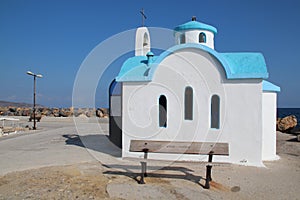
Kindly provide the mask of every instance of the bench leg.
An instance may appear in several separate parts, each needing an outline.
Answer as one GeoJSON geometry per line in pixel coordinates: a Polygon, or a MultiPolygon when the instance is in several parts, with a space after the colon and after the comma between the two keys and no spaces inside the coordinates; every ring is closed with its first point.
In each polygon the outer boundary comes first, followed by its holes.
{"type": "MultiPolygon", "coordinates": [[[[206,180],[204,188],[207,189],[211,188],[210,187],[210,186],[209,182],[212,181],[211,174],[212,169],[212,165],[208,164],[206,167],[206,180]]],[[[213,158],[213,153],[212,151],[209,153],[208,162],[211,163],[213,158]]]]}
{"type": "Polygon", "coordinates": [[[146,162],[141,162],[141,175],[140,184],[145,184],[144,179],[144,177],[148,177],[147,176],[146,168],[147,164],[146,162]]]}
{"type": "Polygon", "coordinates": [[[212,166],[211,165],[207,165],[206,168],[207,168],[206,173],[206,180],[204,188],[207,189],[211,188],[210,187],[210,184],[208,183],[212,180],[211,176],[211,172],[212,166]]]}

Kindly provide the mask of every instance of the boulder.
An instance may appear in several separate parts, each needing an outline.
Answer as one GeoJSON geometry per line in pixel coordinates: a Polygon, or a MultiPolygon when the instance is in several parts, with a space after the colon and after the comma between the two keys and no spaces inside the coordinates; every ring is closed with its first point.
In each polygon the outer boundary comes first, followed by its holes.
{"type": "MultiPolygon", "coordinates": [[[[40,123],[40,121],[42,117],[41,113],[36,113],[35,117],[38,123],[39,121],[40,123]]],[[[32,112],[30,115],[29,121],[31,122],[34,118],[34,114],[32,112]]]]}
{"type": "Polygon", "coordinates": [[[73,112],[69,109],[60,109],[59,114],[60,117],[69,117],[73,115],[73,112]]]}
{"type": "Polygon", "coordinates": [[[83,109],[79,108],[79,109],[74,110],[74,116],[77,117],[83,114],[85,115],[85,111],[83,109]]]}
{"type": "Polygon", "coordinates": [[[91,111],[86,111],[86,113],[85,113],[87,117],[92,117],[93,116],[93,112],[91,111]]]}
{"type": "Polygon", "coordinates": [[[8,107],[1,107],[0,110],[0,115],[6,115],[4,114],[9,112],[9,111],[8,107]]]}
{"type": "Polygon", "coordinates": [[[16,112],[17,109],[14,107],[9,107],[9,111],[13,113],[16,112]]]}
{"type": "Polygon", "coordinates": [[[79,114],[78,116],[79,118],[83,118],[87,119],[88,117],[84,114],[79,114]]]}
{"type": "Polygon", "coordinates": [[[101,109],[97,109],[96,112],[96,116],[100,118],[103,118],[104,116],[104,114],[102,110],[101,109]]]}
{"type": "Polygon", "coordinates": [[[289,132],[289,131],[297,126],[297,119],[295,115],[292,115],[285,117],[279,120],[277,120],[277,130],[281,131],[282,132],[289,132]]]}
{"type": "Polygon", "coordinates": [[[59,109],[57,108],[53,108],[52,107],[51,112],[54,117],[59,117],[59,109]]]}
{"type": "Polygon", "coordinates": [[[52,113],[51,109],[47,108],[44,108],[41,113],[43,116],[48,116],[52,115],[52,113]]]}
{"type": "Polygon", "coordinates": [[[23,108],[25,109],[22,111],[22,116],[29,116],[31,112],[31,109],[27,108],[23,108]]]}

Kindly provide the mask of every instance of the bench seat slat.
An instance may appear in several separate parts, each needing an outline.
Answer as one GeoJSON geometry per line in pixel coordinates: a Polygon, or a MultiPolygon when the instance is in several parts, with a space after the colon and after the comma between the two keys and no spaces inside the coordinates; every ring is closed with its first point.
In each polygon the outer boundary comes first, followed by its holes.
{"type": "Polygon", "coordinates": [[[185,154],[202,154],[206,155],[210,153],[209,152],[213,151],[213,155],[229,155],[229,150],[228,143],[224,143],[202,142],[185,142],[169,141],[165,141],[143,140],[131,140],[130,147],[130,151],[133,152],[144,152],[145,148],[150,153],[164,153],[185,154]]]}

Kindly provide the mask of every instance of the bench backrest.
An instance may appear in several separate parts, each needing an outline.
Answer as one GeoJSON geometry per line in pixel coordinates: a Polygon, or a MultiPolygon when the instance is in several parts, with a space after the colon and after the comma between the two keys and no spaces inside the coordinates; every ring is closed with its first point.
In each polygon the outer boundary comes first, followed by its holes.
{"type": "Polygon", "coordinates": [[[229,147],[228,143],[223,143],[201,142],[186,142],[164,141],[142,140],[131,140],[130,146],[130,150],[128,151],[135,152],[140,152],[161,153],[166,153],[187,154],[201,154],[206,155],[210,154],[217,155],[229,155],[229,147]]]}

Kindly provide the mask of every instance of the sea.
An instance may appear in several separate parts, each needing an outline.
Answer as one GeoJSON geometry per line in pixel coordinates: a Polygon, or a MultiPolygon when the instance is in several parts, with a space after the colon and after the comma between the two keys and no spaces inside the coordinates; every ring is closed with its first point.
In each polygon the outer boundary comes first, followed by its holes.
{"type": "Polygon", "coordinates": [[[277,108],[277,116],[278,118],[282,118],[286,116],[293,115],[295,115],[297,119],[298,125],[299,127],[300,125],[300,108],[277,108]]]}

